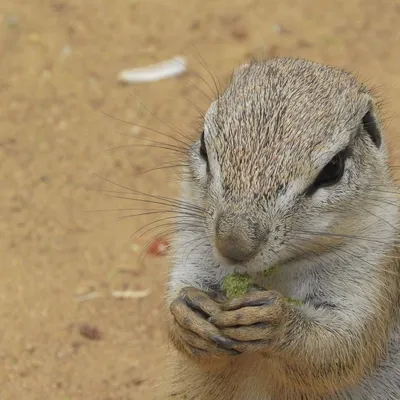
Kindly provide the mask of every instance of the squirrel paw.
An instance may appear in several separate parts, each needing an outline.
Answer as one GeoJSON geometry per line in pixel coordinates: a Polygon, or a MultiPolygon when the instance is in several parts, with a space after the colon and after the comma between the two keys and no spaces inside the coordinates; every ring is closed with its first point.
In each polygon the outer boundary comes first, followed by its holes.
{"type": "Polygon", "coordinates": [[[246,352],[269,351],[282,330],[287,313],[286,304],[282,295],[278,292],[261,290],[249,292],[241,297],[226,302],[220,305],[220,311],[209,318],[209,322],[218,328],[223,336],[229,338],[237,343],[233,348],[240,352],[246,352]]]}
{"type": "Polygon", "coordinates": [[[171,337],[178,349],[182,350],[192,356],[201,358],[206,357],[236,355],[241,353],[233,348],[238,345],[235,341],[224,336],[219,329],[208,320],[221,312],[221,304],[213,300],[213,295],[194,288],[184,288],[179,294],[177,298],[171,303],[170,310],[174,318],[173,329],[171,333],[171,337]]]}

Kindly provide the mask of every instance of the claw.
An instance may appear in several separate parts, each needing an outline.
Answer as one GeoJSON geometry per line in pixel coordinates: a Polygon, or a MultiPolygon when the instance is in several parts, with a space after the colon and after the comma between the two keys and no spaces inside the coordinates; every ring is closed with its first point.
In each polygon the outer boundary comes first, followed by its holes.
{"type": "Polygon", "coordinates": [[[199,312],[205,317],[207,317],[215,313],[220,311],[220,305],[211,299],[208,293],[205,293],[197,289],[193,288],[186,288],[182,294],[183,299],[190,308],[199,312]]]}
{"type": "Polygon", "coordinates": [[[237,344],[232,340],[218,336],[214,335],[209,338],[212,340],[212,341],[221,347],[231,349],[237,344]]]}
{"type": "Polygon", "coordinates": [[[253,306],[268,306],[273,304],[274,302],[274,300],[270,298],[260,298],[256,299],[250,299],[242,303],[242,307],[253,306]]]}
{"type": "Polygon", "coordinates": [[[181,293],[179,297],[171,303],[170,310],[175,319],[181,340],[185,343],[185,347],[189,353],[199,357],[208,355],[211,356],[236,355],[241,353],[234,348],[239,344],[231,339],[223,337],[218,328],[209,322],[210,316],[215,314],[221,312],[220,304],[212,300],[207,293],[201,292],[200,290],[192,288],[185,288],[181,293]]]}

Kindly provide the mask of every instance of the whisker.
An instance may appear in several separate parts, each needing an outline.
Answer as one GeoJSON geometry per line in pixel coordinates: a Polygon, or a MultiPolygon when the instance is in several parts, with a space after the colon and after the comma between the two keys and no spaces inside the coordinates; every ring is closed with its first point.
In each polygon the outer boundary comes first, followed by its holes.
{"type": "Polygon", "coordinates": [[[400,194],[400,188],[394,191],[389,190],[386,186],[387,185],[370,185],[371,188],[380,187],[386,188],[384,189],[386,190],[378,189],[374,189],[371,191],[376,192],[389,194],[398,195],[400,194]]]}
{"type": "MultiPolygon", "coordinates": [[[[203,217],[203,213],[195,208],[191,208],[183,206],[176,205],[168,203],[164,203],[159,201],[158,202],[151,200],[131,197],[112,195],[106,194],[108,193],[103,193],[104,196],[121,199],[126,200],[134,201],[140,203],[150,204],[155,205],[161,205],[175,209],[175,212],[180,213],[186,212],[190,212],[199,216],[199,217],[203,217]]],[[[103,190],[99,190],[97,191],[106,192],[103,190]]],[[[113,192],[111,191],[106,191],[109,192],[113,192]]]]}
{"type": "Polygon", "coordinates": [[[140,102],[137,98],[134,98],[132,94],[131,95],[140,106],[144,109],[153,117],[169,128],[182,137],[187,140],[188,140],[188,144],[172,136],[171,137],[179,142],[184,144],[189,145],[191,141],[191,139],[189,138],[180,131],[170,124],[164,120],[163,120],[154,113],[144,106],[144,104],[140,102]]]}
{"type": "Polygon", "coordinates": [[[334,246],[324,243],[326,244],[319,243],[303,237],[304,238],[297,238],[301,241],[305,241],[311,243],[311,244],[323,247],[326,250],[328,250],[334,253],[338,258],[347,263],[348,263],[352,260],[348,260],[340,256],[338,252],[339,251],[343,253],[348,255],[351,258],[356,258],[361,261],[371,266],[371,267],[375,267],[373,264],[364,259],[359,256],[358,256],[353,253],[349,252],[346,250],[344,250],[342,246],[338,247],[339,246],[334,246]]]}
{"type": "MultiPolygon", "coordinates": [[[[98,111],[112,119],[122,123],[126,124],[147,130],[164,136],[176,141],[179,143],[183,144],[185,146],[189,146],[190,142],[187,143],[171,135],[169,135],[164,132],[159,131],[155,129],[142,125],[137,124],[111,115],[104,111],[99,109],[97,109],[98,111]]],[[[186,139],[190,140],[189,138],[186,139]]]]}
{"type": "MultiPolygon", "coordinates": [[[[160,214],[164,214],[168,213],[177,214],[177,212],[176,211],[168,210],[160,210],[158,211],[148,211],[135,214],[131,214],[118,217],[119,220],[121,220],[138,217],[143,216],[153,215],[160,214]]],[[[183,216],[188,219],[193,218],[199,219],[199,216],[192,214],[184,213],[186,214],[179,213],[178,215],[174,215],[173,218],[177,219],[182,217],[183,216]]]]}
{"type": "Polygon", "coordinates": [[[388,244],[387,243],[386,241],[379,241],[372,237],[365,237],[353,235],[337,234],[326,232],[322,232],[302,231],[295,231],[293,232],[317,236],[321,236],[334,237],[352,239],[364,240],[368,242],[384,244],[388,244]]]}
{"type": "Polygon", "coordinates": [[[176,204],[174,205],[183,207],[187,206],[190,209],[196,209],[200,211],[204,212],[204,209],[198,206],[184,201],[166,197],[164,196],[158,196],[147,194],[131,188],[124,185],[119,184],[108,179],[104,177],[102,177],[96,174],[93,174],[104,181],[121,188],[129,191],[133,193],[134,194],[156,199],[166,201],[171,205],[176,204]]]}
{"type": "MultiPolygon", "coordinates": [[[[198,72],[194,70],[190,72],[194,73],[207,87],[208,87],[213,95],[216,96],[218,95],[218,87],[216,93],[214,90],[206,79],[198,72]]],[[[202,65],[198,60],[196,61],[201,65],[202,65]]]]}
{"type": "MultiPolygon", "coordinates": [[[[157,141],[159,140],[149,139],[145,138],[136,136],[130,136],[129,135],[130,139],[135,140],[142,141],[157,145],[166,146],[186,152],[189,146],[190,145],[175,145],[167,142],[157,141]]],[[[130,145],[125,145],[128,146],[134,146],[137,144],[128,144],[130,145]]],[[[123,146],[124,145],[120,146],[123,147],[123,146]]]]}
{"type": "Polygon", "coordinates": [[[200,118],[203,120],[205,119],[205,115],[204,111],[199,108],[196,103],[195,104],[192,100],[185,96],[182,96],[187,102],[191,104],[198,113],[200,118]]]}
{"type": "Polygon", "coordinates": [[[186,164],[167,164],[146,170],[138,174],[138,176],[152,172],[153,172],[164,169],[169,169],[178,168],[187,167],[190,165],[186,164]]]}
{"type": "MultiPolygon", "coordinates": [[[[371,215],[380,221],[381,221],[387,224],[393,228],[396,229],[398,229],[388,221],[384,219],[384,218],[377,215],[370,210],[366,208],[362,208],[363,211],[371,215]]],[[[382,201],[378,201],[378,203],[368,202],[369,201],[364,199],[363,202],[364,204],[368,204],[374,207],[378,207],[381,209],[383,209],[381,202],[382,201]]],[[[359,207],[355,206],[348,206],[349,209],[359,210],[359,207]]]]}
{"type": "MultiPolygon", "coordinates": [[[[194,214],[186,214],[188,215],[184,215],[184,220],[181,220],[180,215],[167,216],[162,218],[157,219],[150,222],[146,225],[138,229],[134,234],[135,235],[142,231],[142,230],[160,222],[168,220],[172,220],[176,221],[169,224],[173,224],[178,227],[179,226],[186,226],[190,224],[194,221],[203,221],[201,217],[201,216],[194,214]]],[[[141,234],[144,235],[149,232],[146,231],[141,234]]],[[[177,213],[172,213],[175,214],[177,213]]]]}
{"type": "MultiPolygon", "coordinates": [[[[143,211],[143,208],[137,208],[139,209],[131,208],[117,208],[113,209],[104,209],[90,210],[86,210],[86,212],[112,212],[131,211],[143,211]]],[[[172,210],[167,210],[163,209],[159,210],[152,209],[154,210],[148,210],[148,212],[153,213],[151,212],[164,213],[172,212],[176,213],[176,211],[172,210]]]]}
{"type": "MultiPolygon", "coordinates": [[[[185,83],[189,85],[191,87],[198,91],[210,102],[214,101],[213,100],[209,95],[194,83],[188,80],[185,80],[185,83]]],[[[202,79],[199,74],[200,79],[202,79]]]]}
{"type": "MultiPolygon", "coordinates": [[[[137,231],[135,233],[133,236],[137,234],[145,228],[149,229],[143,231],[140,235],[141,237],[146,235],[153,231],[162,227],[169,226],[173,226],[180,229],[184,227],[185,227],[185,231],[190,231],[186,228],[188,227],[195,228],[201,228],[201,226],[197,226],[189,223],[180,223],[168,222],[170,223],[160,224],[149,228],[147,227],[151,224],[146,225],[146,226],[141,228],[137,231]]],[[[197,230],[193,231],[196,232],[196,231],[197,230]]],[[[161,221],[156,221],[159,222],[161,221]]]]}
{"type": "Polygon", "coordinates": [[[107,149],[104,151],[108,152],[120,150],[124,148],[130,148],[134,147],[141,148],[155,148],[167,150],[175,152],[182,154],[186,154],[186,152],[180,148],[177,148],[165,145],[156,145],[136,144],[130,144],[128,145],[121,145],[107,149]]]}
{"type": "MultiPolygon", "coordinates": [[[[347,263],[350,261],[345,258],[342,257],[339,253],[341,252],[347,254],[350,258],[355,258],[369,265],[373,268],[377,267],[360,256],[346,250],[345,250],[341,247],[333,246],[326,244],[318,243],[308,239],[298,238],[299,240],[303,241],[307,241],[313,244],[313,245],[324,246],[326,250],[327,249],[332,251],[332,249],[336,249],[334,252],[335,256],[342,260],[343,262],[347,263]]],[[[393,274],[397,275],[397,272],[393,272],[393,271],[389,269],[385,269],[384,271],[387,273],[393,274]]],[[[380,265],[379,266],[379,270],[382,271],[384,266],[380,265]]],[[[385,254],[383,258],[387,258],[385,254]]],[[[317,256],[318,258],[318,254],[316,254],[317,256]]]]}
{"type": "Polygon", "coordinates": [[[383,199],[378,197],[374,197],[366,196],[366,199],[373,201],[374,201],[378,204],[385,204],[391,206],[396,206],[399,205],[395,202],[391,202],[387,200],[383,200],[383,199]]]}
{"type": "Polygon", "coordinates": [[[199,51],[193,43],[193,46],[201,60],[200,64],[204,67],[210,76],[213,81],[216,91],[216,97],[219,98],[220,96],[220,92],[221,88],[217,84],[216,78],[209,67],[208,66],[199,51]]]}
{"type": "Polygon", "coordinates": [[[127,200],[149,204],[162,205],[172,207],[179,209],[179,207],[180,206],[167,203],[164,203],[160,201],[156,201],[147,199],[136,198],[132,197],[119,196],[115,195],[110,195],[104,194],[104,196],[121,199],[126,200],[127,200]]]}
{"type": "MultiPolygon", "coordinates": [[[[342,247],[332,246],[325,244],[315,242],[308,239],[299,239],[302,240],[308,241],[314,245],[323,246],[327,249],[332,251],[336,257],[337,257],[341,260],[346,263],[350,262],[349,261],[348,259],[341,257],[343,256],[339,253],[344,253],[348,255],[349,257],[358,259],[364,263],[368,264],[369,265],[373,268],[377,267],[360,256],[348,251],[344,250],[342,247]]],[[[397,275],[397,273],[392,270],[387,268],[385,269],[384,270],[382,265],[379,265],[379,270],[389,274],[397,275]]],[[[301,250],[299,251],[304,251],[301,247],[297,247],[301,250]]],[[[316,253],[315,253],[317,257],[321,256],[316,253]]],[[[318,262],[314,262],[318,266],[318,262]]],[[[384,258],[386,258],[385,256],[384,254],[384,258]]],[[[390,256],[389,259],[391,259],[390,256]]]]}
{"type": "MultiPolygon", "coordinates": [[[[190,251],[185,259],[185,263],[187,263],[189,259],[193,252],[199,248],[201,246],[203,246],[207,244],[208,242],[208,240],[204,238],[202,241],[199,237],[198,239],[200,241],[197,246],[194,246],[191,251],[190,251]]],[[[211,247],[211,245],[208,246],[211,247]]]]}

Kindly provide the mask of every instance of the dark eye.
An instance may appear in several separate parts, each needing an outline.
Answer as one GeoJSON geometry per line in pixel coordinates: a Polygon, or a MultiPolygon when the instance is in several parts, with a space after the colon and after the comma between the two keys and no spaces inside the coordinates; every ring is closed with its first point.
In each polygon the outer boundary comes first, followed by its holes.
{"type": "Polygon", "coordinates": [[[208,156],[206,147],[204,137],[204,131],[203,131],[200,138],[200,155],[203,159],[203,160],[207,162],[208,160],[208,156]]]}
{"type": "Polygon", "coordinates": [[[343,175],[346,157],[346,150],[335,155],[332,159],[324,168],[319,174],[314,182],[308,190],[306,194],[311,194],[321,187],[331,186],[339,182],[343,175]]]}
{"type": "Polygon", "coordinates": [[[314,182],[314,186],[318,187],[329,186],[336,184],[340,180],[343,175],[344,171],[345,158],[343,152],[339,152],[341,153],[336,154],[333,158],[325,167],[320,173],[314,182]]]}

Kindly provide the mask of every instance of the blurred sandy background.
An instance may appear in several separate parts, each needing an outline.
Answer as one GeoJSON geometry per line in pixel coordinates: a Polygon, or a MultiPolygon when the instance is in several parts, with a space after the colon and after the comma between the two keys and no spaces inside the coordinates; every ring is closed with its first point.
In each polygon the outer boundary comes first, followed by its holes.
{"type": "Polygon", "coordinates": [[[174,196],[176,192],[175,169],[162,169],[142,175],[145,170],[162,165],[172,155],[163,149],[136,146],[141,138],[174,142],[136,125],[145,125],[178,138],[178,133],[162,123],[172,124],[185,133],[193,132],[191,125],[198,120],[196,106],[204,110],[209,101],[196,87],[213,96],[203,79],[213,88],[213,83],[201,56],[223,86],[235,65],[252,56],[294,55],[346,67],[376,87],[386,103],[385,112],[391,144],[395,150],[400,120],[400,1],[348,0],[327,2],[277,0],[195,0],[191,1],[131,0],[102,1],[86,0],[1,0],[0,5],[0,246],[0,399],[102,400],[151,399],[153,378],[162,372],[161,362],[167,353],[160,319],[167,265],[166,257],[147,255],[142,258],[144,241],[130,236],[139,228],[150,222],[154,216],[118,220],[128,212],[96,211],[102,209],[126,208],[150,206],[105,196],[102,192],[91,189],[121,190],[116,186],[98,178],[96,174],[117,183],[156,195],[174,196]],[[154,83],[125,86],[116,81],[121,69],[143,66],[170,58],[176,55],[188,56],[189,70],[186,75],[154,83]],[[114,290],[140,291],[142,298],[119,299],[112,296],[114,290]],[[101,113],[132,122],[127,125],[101,113]]]}

